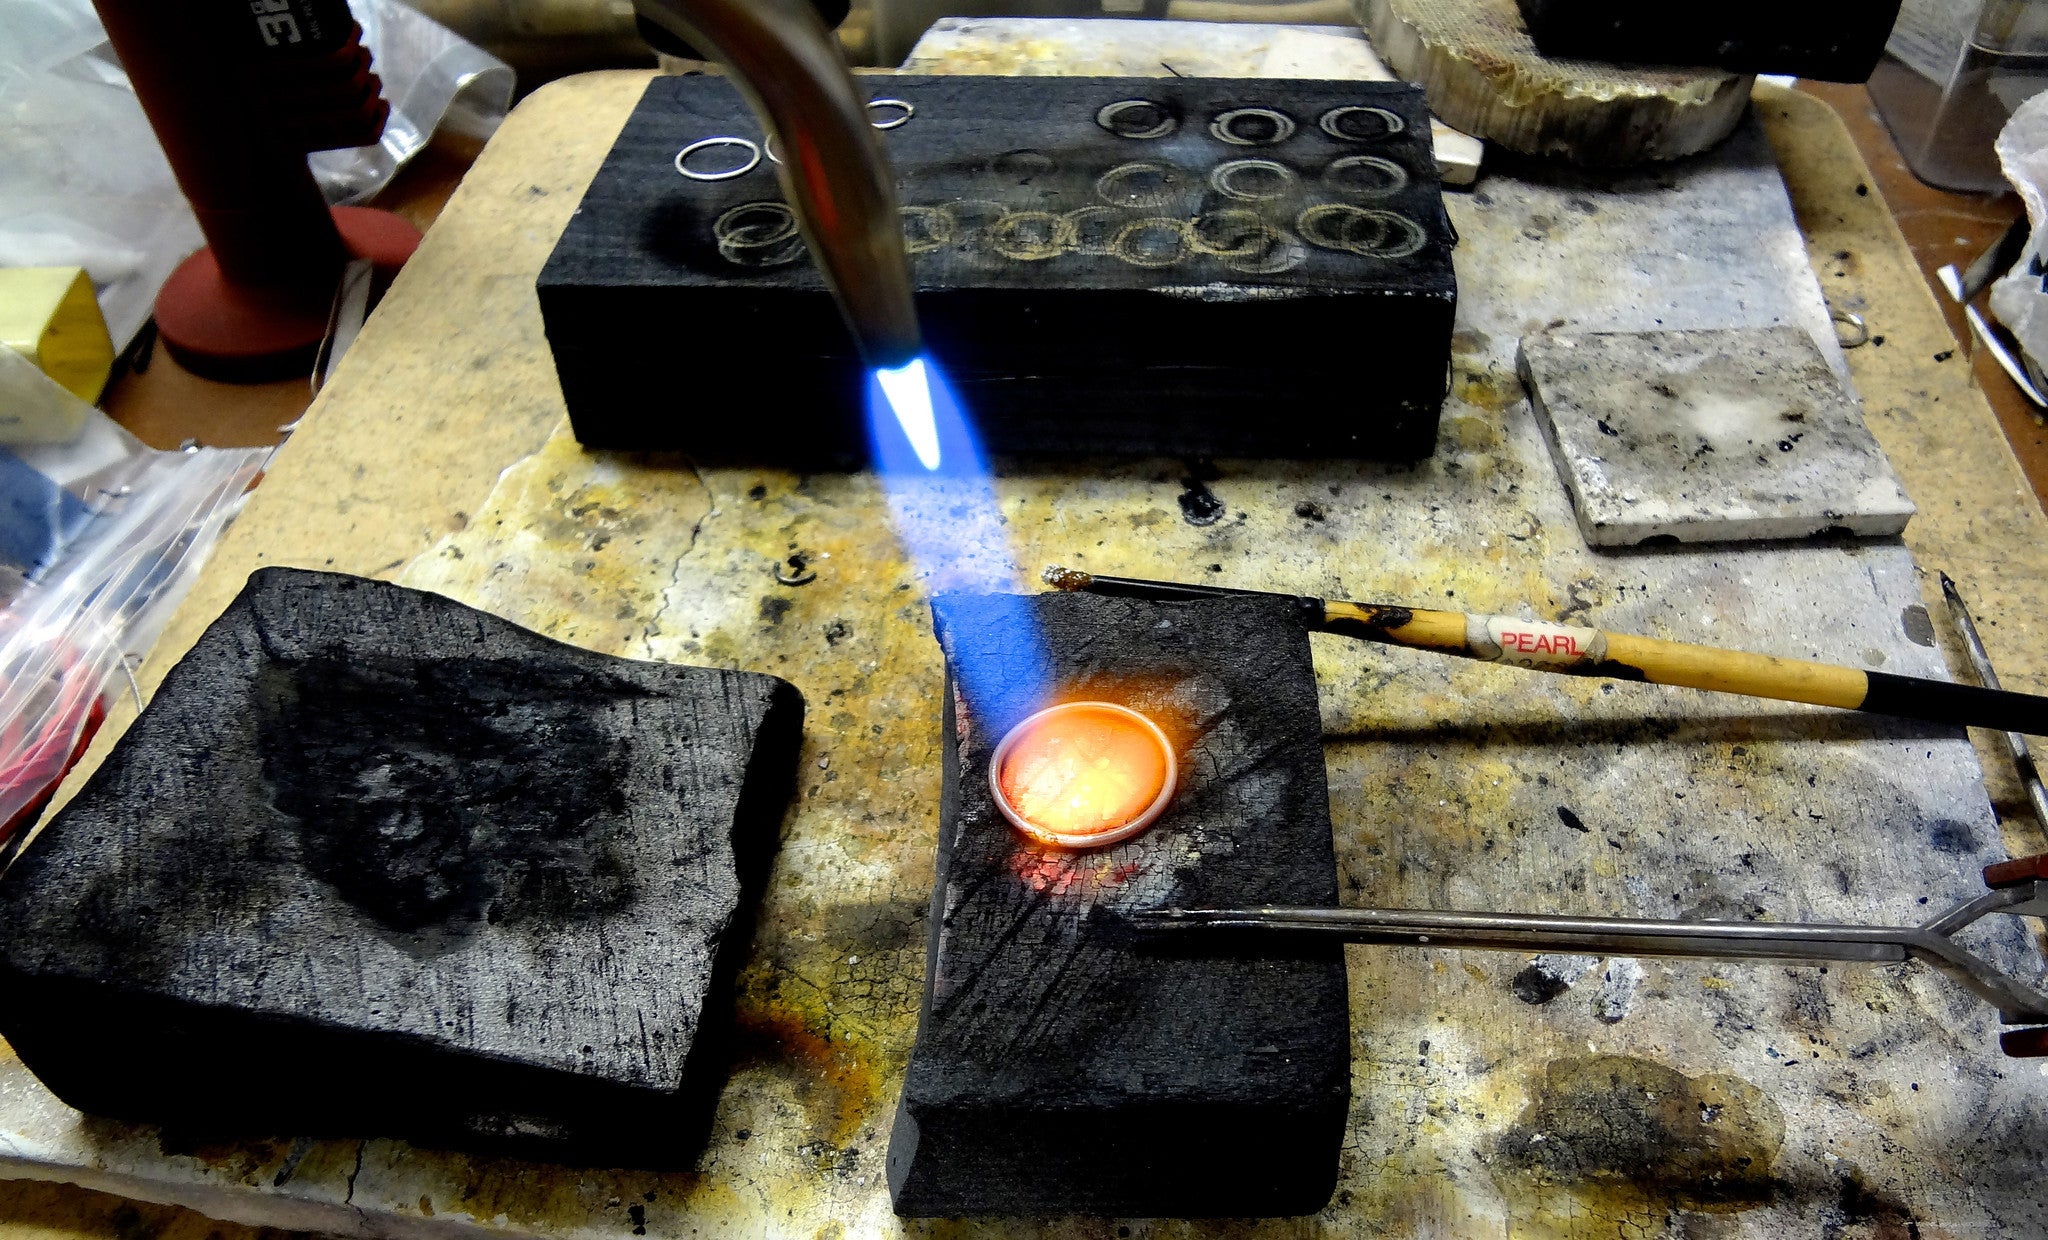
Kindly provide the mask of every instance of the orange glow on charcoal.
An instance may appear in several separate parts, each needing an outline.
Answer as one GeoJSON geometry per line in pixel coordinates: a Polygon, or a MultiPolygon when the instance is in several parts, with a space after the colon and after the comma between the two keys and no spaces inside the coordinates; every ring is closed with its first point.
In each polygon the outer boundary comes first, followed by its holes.
{"type": "Polygon", "coordinates": [[[1131,837],[1156,819],[1171,799],[1178,770],[1173,748],[1162,730],[1142,713],[1106,702],[1069,702],[1035,714],[1013,729],[999,746],[991,766],[991,784],[998,807],[1021,831],[1038,842],[1064,848],[1093,848],[1131,837]]]}

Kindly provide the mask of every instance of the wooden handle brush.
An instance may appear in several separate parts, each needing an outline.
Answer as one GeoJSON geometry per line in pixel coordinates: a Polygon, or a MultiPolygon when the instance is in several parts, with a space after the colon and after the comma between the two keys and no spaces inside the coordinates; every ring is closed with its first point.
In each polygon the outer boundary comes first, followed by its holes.
{"type": "Polygon", "coordinates": [[[1060,590],[1169,601],[1250,595],[1284,598],[1296,604],[1309,628],[1371,641],[1557,673],[1644,682],[1849,709],[1898,717],[2048,736],[2048,697],[1864,670],[1846,666],[1771,656],[1511,617],[1378,605],[1203,585],[1103,576],[1052,566],[1043,573],[1045,583],[1060,590]]]}

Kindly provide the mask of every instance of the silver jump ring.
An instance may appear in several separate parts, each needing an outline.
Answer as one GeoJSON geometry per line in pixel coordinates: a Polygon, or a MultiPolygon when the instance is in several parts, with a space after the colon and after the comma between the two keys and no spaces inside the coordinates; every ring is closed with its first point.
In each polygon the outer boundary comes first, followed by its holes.
{"type": "Polygon", "coordinates": [[[783,161],[777,150],[776,144],[777,140],[773,133],[767,135],[764,141],[763,148],[767,159],[772,163],[780,165],[783,161]]]}
{"type": "Polygon", "coordinates": [[[1296,129],[1295,120],[1283,113],[1260,105],[1233,109],[1218,114],[1209,126],[1213,137],[1226,143],[1242,146],[1274,145],[1283,142],[1293,135],[1296,129]],[[1264,137],[1245,136],[1235,129],[1239,121],[1248,119],[1257,119],[1267,121],[1272,127],[1272,135],[1264,137]]]}
{"type": "Polygon", "coordinates": [[[1865,320],[1855,313],[1831,308],[1831,318],[1835,326],[1838,345],[1845,350],[1860,347],[1869,342],[1871,335],[1865,320]]]}
{"type": "Polygon", "coordinates": [[[1014,209],[1006,204],[984,199],[960,199],[945,204],[945,211],[951,218],[955,227],[955,239],[965,249],[977,249],[987,240],[988,232],[1014,209]]]}
{"type": "Polygon", "coordinates": [[[689,179],[702,182],[716,182],[737,178],[753,170],[762,160],[762,151],[759,145],[748,139],[731,136],[719,136],[696,141],[683,148],[675,157],[674,164],[678,173],[689,179]],[[717,147],[740,147],[750,152],[747,162],[737,168],[716,172],[696,172],[687,167],[687,158],[698,151],[717,147]]]}
{"type": "Polygon", "coordinates": [[[901,115],[883,121],[871,121],[873,128],[883,131],[893,130],[906,124],[915,114],[916,110],[913,104],[905,100],[893,98],[883,98],[869,101],[866,106],[871,111],[883,108],[892,108],[900,110],[901,115]]]}
{"type": "Polygon", "coordinates": [[[1329,135],[1343,141],[1370,141],[1400,133],[1405,130],[1405,120],[1396,113],[1383,108],[1357,105],[1351,105],[1334,108],[1324,113],[1319,121],[1319,127],[1329,135]],[[1383,134],[1364,136],[1346,132],[1342,127],[1344,119],[1356,115],[1368,115],[1378,118],[1385,127],[1383,134]]]}

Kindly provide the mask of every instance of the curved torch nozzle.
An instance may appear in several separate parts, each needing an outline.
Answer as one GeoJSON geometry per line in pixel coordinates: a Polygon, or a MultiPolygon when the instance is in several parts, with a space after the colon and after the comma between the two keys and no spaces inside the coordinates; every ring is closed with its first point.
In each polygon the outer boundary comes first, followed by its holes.
{"type": "Polygon", "coordinates": [[[867,363],[876,368],[900,367],[922,353],[892,175],[866,106],[834,38],[805,0],[634,0],[640,15],[671,33],[715,53],[784,150],[778,176],[823,277],[835,295],[867,363]]]}

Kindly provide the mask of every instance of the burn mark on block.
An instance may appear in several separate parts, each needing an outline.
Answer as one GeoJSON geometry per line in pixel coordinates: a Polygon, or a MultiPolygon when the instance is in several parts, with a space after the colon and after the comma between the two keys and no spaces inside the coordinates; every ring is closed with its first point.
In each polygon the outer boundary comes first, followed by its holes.
{"type": "Polygon", "coordinates": [[[1765,1092],[1738,1077],[1719,1073],[1692,1077],[1653,1061],[1628,1056],[1594,1055],[1552,1060],[1531,1085],[1529,1104],[1486,1157],[1489,1169],[1507,1197],[1513,1218],[1661,1216],[1669,1210],[1724,1213],[1770,1204],[1783,1189],[1771,1168],[1786,1138],[1784,1114],[1765,1092]]]}
{"type": "Polygon", "coordinates": [[[340,575],[265,568],[202,637],[91,780],[0,881],[0,1029],[28,1067],[68,1103],[89,1112],[211,1135],[387,1136],[617,1166],[686,1166],[700,1144],[723,1073],[731,984],[794,774],[803,702],[792,686],[770,676],[631,661],[571,648],[435,595],[340,575]]]}
{"type": "Polygon", "coordinates": [[[895,1209],[908,1217],[1086,1213],[1167,1217],[1295,1215],[1320,1210],[1333,1191],[1349,1096],[1348,1007],[1341,950],[1324,944],[1278,958],[1217,942],[1164,949],[1130,942],[1098,911],[1167,905],[1334,904],[1337,884],[1316,694],[1306,633],[1289,600],[1246,598],[1175,604],[1063,593],[1028,599],[944,596],[933,607],[953,686],[969,660],[1003,669],[1028,684],[1049,672],[1058,698],[1120,702],[1155,719],[1177,744],[1183,780],[1168,810],[1143,833],[1107,849],[1069,853],[1031,844],[995,810],[986,776],[993,747],[1033,703],[1009,703],[985,717],[948,690],[940,842],[923,1010],[888,1156],[895,1209]],[[1037,625],[1049,670],[1016,631],[1019,616],[1037,625]]]}

